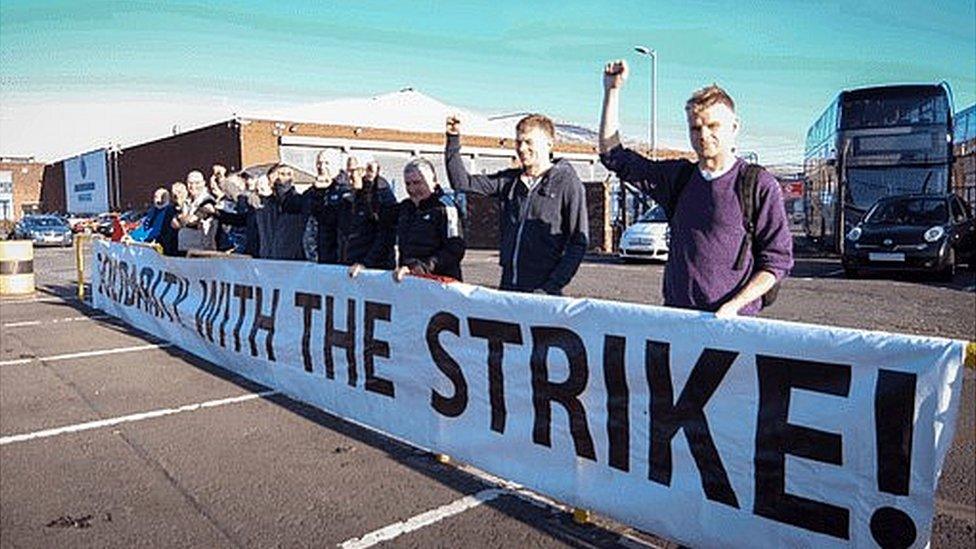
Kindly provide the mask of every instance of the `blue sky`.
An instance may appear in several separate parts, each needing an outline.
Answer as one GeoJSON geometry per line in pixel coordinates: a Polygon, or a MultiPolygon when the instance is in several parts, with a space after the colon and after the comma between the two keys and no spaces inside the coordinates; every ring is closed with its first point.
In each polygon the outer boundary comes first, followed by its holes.
{"type": "MultiPolygon", "coordinates": [[[[731,2],[597,2],[593,1],[391,2],[35,2],[4,0],[0,5],[0,89],[5,121],[43,118],[45,109],[107,99],[155,98],[178,119],[180,104],[280,104],[309,102],[347,96],[367,96],[411,86],[448,103],[489,113],[536,110],[564,121],[596,127],[602,90],[599,71],[607,59],[625,57],[635,68],[623,98],[623,131],[633,137],[646,136],[650,70],[647,60],[632,52],[641,43],[659,51],[659,133],[662,143],[687,148],[682,109],[685,98],[696,88],[714,81],[727,88],[737,100],[744,127],[741,148],[757,150],[765,162],[800,161],[805,129],[840,89],[880,83],[949,81],[954,91],[957,110],[976,101],[976,9],[973,0],[818,2],[783,1],[731,2]],[[180,98],[165,107],[164,97],[180,98]]],[[[30,154],[18,134],[8,130],[1,135],[0,152],[30,154]]]]}

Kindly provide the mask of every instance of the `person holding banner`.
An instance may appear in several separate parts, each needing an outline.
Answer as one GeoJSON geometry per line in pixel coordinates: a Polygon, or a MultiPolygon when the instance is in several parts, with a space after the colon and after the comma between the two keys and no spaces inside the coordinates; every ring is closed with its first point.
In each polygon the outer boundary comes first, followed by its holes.
{"type": "Polygon", "coordinates": [[[139,227],[129,235],[135,241],[151,243],[157,243],[162,247],[164,255],[170,256],[175,255],[177,248],[176,232],[171,225],[173,218],[177,213],[170,201],[170,192],[161,186],[153,194],[153,204],[146,213],[139,227]]]}
{"type": "Polygon", "coordinates": [[[375,178],[371,180],[366,179],[364,160],[356,156],[350,156],[347,161],[346,175],[349,183],[348,190],[343,192],[336,209],[335,229],[337,237],[338,254],[337,263],[345,265],[362,264],[369,268],[392,270],[395,266],[394,246],[397,212],[397,204],[391,188],[375,178]]]}
{"type": "Polygon", "coordinates": [[[303,197],[293,186],[294,169],[286,164],[279,163],[272,166],[267,173],[268,183],[260,185],[258,193],[259,197],[254,219],[257,231],[259,253],[261,258],[283,260],[305,260],[303,237],[306,224],[306,217],[302,210],[303,197]]]}
{"type": "Polygon", "coordinates": [[[339,206],[345,197],[350,197],[352,192],[347,184],[338,177],[332,178],[327,152],[323,151],[318,154],[316,165],[318,173],[312,187],[303,193],[304,201],[303,207],[306,214],[316,222],[315,238],[316,248],[316,261],[321,264],[339,264],[339,245],[338,220],[339,206]]]}
{"type": "Polygon", "coordinates": [[[216,217],[218,221],[217,242],[217,250],[240,254],[244,254],[247,248],[247,236],[246,223],[249,206],[245,192],[245,181],[237,174],[222,176],[219,183],[221,195],[216,202],[216,217]]]}
{"type": "Polygon", "coordinates": [[[435,168],[429,160],[422,158],[415,158],[404,167],[404,182],[409,198],[400,203],[397,230],[397,244],[399,252],[399,266],[394,273],[394,280],[401,281],[406,274],[424,275],[437,275],[462,280],[461,261],[465,252],[465,243],[463,238],[459,210],[452,197],[444,193],[437,181],[435,168]]]}
{"type": "Polygon", "coordinates": [[[621,145],[618,118],[619,92],[628,74],[627,62],[618,60],[607,64],[603,72],[605,89],[599,136],[602,163],[623,180],[637,185],[663,207],[668,216],[670,229],[669,259],[665,268],[663,291],[666,305],[715,312],[717,316],[754,315],[774,298],[778,284],[793,267],[792,242],[779,185],[773,176],[760,167],[748,164],[734,155],[740,125],[732,98],[716,84],[694,92],[685,105],[691,143],[698,157],[697,165],[685,160],[653,161],[621,145]]]}
{"type": "Polygon", "coordinates": [[[588,218],[585,189],[572,166],[565,160],[552,161],[551,155],[555,134],[554,122],[542,115],[534,114],[522,118],[516,126],[516,152],[521,166],[488,175],[469,174],[460,155],[460,120],[456,115],[447,118],[445,160],[449,180],[454,190],[494,197],[500,202],[500,261],[502,268],[501,290],[560,295],[577,271],[588,246],[588,218]]]}
{"type": "Polygon", "coordinates": [[[187,188],[189,192],[189,196],[180,214],[174,218],[173,226],[179,230],[177,234],[179,253],[184,254],[191,249],[198,250],[215,250],[216,221],[213,217],[215,213],[215,201],[207,191],[207,185],[202,173],[195,170],[189,173],[187,177],[187,188]]]}

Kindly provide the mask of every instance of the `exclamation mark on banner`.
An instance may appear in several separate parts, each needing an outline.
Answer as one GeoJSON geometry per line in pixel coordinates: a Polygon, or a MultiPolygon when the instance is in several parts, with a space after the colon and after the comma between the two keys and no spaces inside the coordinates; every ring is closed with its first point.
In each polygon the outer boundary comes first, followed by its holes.
{"type": "MultiPolygon", "coordinates": [[[[877,475],[879,491],[905,497],[909,494],[915,400],[916,374],[880,369],[875,390],[875,408],[877,475]]],[[[917,529],[913,520],[908,514],[898,509],[888,506],[877,509],[872,515],[870,526],[873,538],[883,548],[909,548],[917,537],[917,529]]]]}

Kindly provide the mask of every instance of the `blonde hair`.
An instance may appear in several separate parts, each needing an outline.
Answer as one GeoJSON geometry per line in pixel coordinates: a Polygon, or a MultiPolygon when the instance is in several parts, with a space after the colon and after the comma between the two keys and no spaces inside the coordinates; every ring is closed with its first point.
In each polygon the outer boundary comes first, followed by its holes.
{"type": "Polygon", "coordinates": [[[708,108],[716,104],[722,104],[728,107],[734,114],[735,110],[735,104],[732,98],[724,89],[713,83],[713,84],[695,91],[687,101],[685,107],[686,113],[694,113],[708,108]]]}
{"type": "Polygon", "coordinates": [[[552,120],[546,116],[541,114],[531,114],[522,118],[516,125],[516,132],[522,132],[527,131],[533,128],[539,128],[543,130],[551,140],[555,141],[555,126],[552,120]]]}

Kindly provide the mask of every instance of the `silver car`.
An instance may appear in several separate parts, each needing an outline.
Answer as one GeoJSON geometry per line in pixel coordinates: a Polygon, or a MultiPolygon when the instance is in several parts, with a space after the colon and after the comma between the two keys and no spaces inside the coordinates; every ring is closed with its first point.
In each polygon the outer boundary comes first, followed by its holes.
{"type": "Polygon", "coordinates": [[[15,227],[14,238],[18,239],[31,240],[35,246],[59,246],[70,247],[73,243],[73,234],[70,227],[66,221],[54,215],[29,215],[22,218],[15,227]]]}

